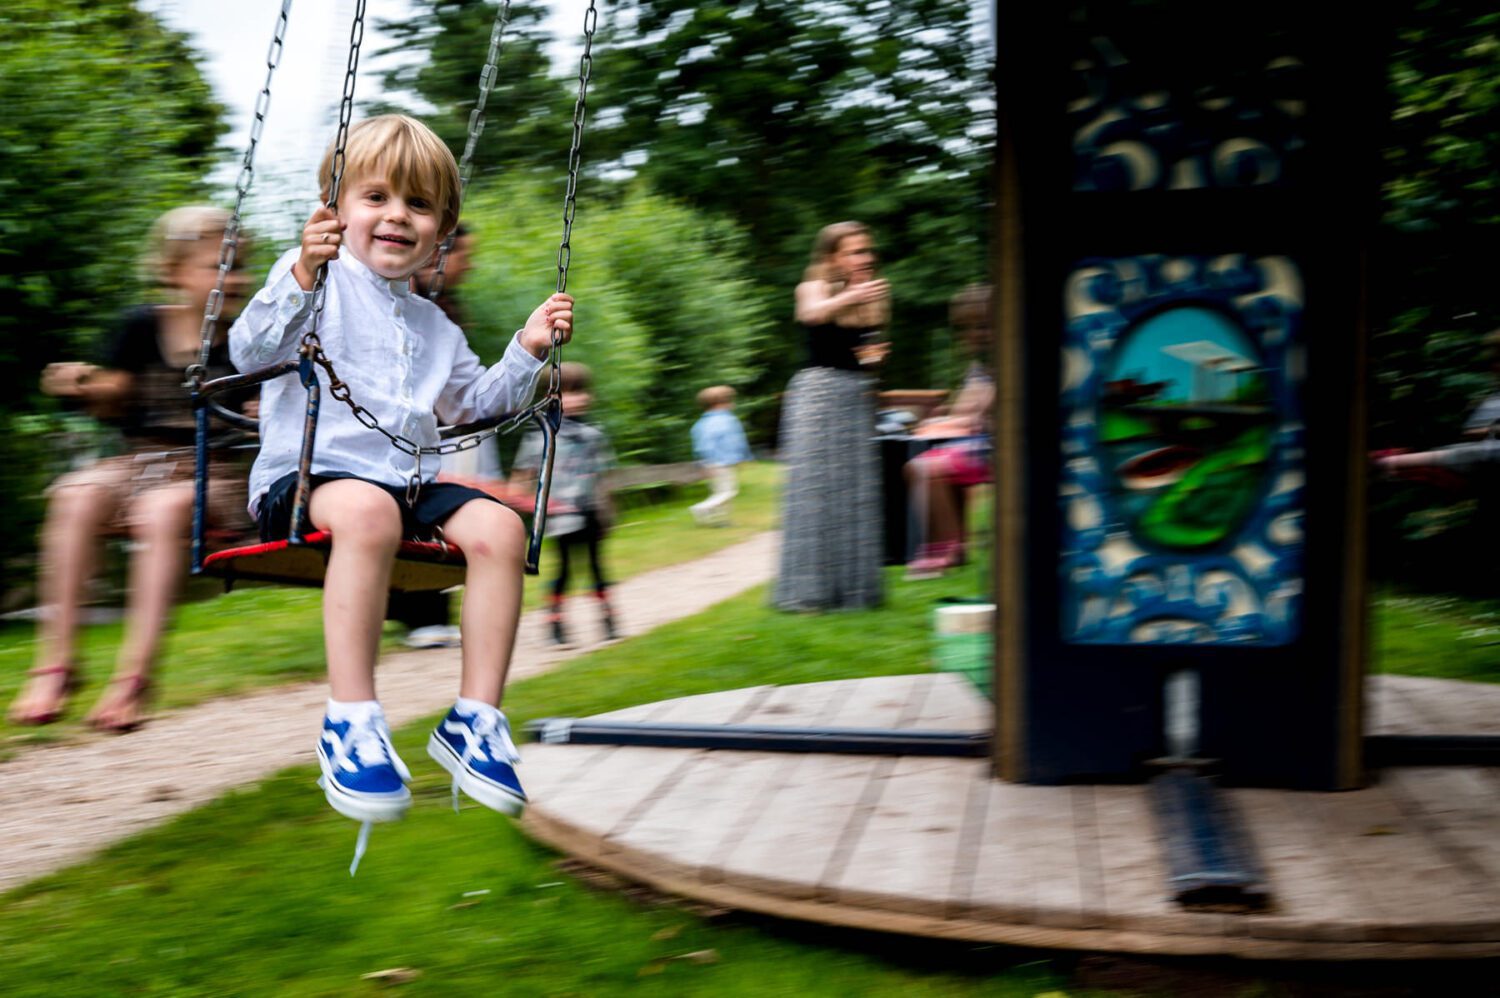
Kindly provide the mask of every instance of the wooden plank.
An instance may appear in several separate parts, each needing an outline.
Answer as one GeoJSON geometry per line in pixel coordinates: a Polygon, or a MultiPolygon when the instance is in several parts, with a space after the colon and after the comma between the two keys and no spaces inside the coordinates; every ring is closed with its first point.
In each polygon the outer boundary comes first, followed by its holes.
{"type": "MultiPolygon", "coordinates": [[[[890,759],[811,754],[801,757],[786,775],[786,782],[772,794],[757,799],[755,808],[740,817],[750,827],[728,833],[729,848],[715,855],[708,876],[727,885],[797,897],[814,897],[837,850],[851,814],[862,800],[873,774],[890,759]]],[[[832,718],[832,725],[857,727],[889,727],[899,724],[922,677],[903,676],[862,679],[832,718]]]]}
{"type": "Polygon", "coordinates": [[[1304,795],[1308,808],[1321,824],[1323,836],[1320,847],[1340,854],[1345,864],[1341,874],[1367,902],[1366,908],[1379,923],[1372,930],[1372,938],[1391,941],[1450,942],[1500,939],[1500,925],[1495,910],[1451,864],[1418,823],[1404,816],[1386,788],[1379,786],[1349,793],[1304,795]]]}
{"type": "MultiPolygon", "coordinates": [[[[896,758],[883,776],[871,785],[865,812],[851,821],[849,851],[842,863],[832,864],[826,878],[828,894],[838,902],[944,917],[953,906],[949,893],[960,858],[959,848],[974,781],[985,778],[990,764],[985,760],[919,757],[896,758]]],[[[970,684],[962,678],[945,674],[931,677],[921,709],[904,720],[901,725],[924,729],[967,728],[979,724],[977,708],[986,702],[969,692],[970,684]]]]}
{"type": "Polygon", "coordinates": [[[920,714],[910,726],[930,730],[976,731],[989,731],[993,723],[993,706],[964,676],[951,673],[941,673],[932,675],[930,686],[920,714]]]}
{"type": "Polygon", "coordinates": [[[1107,927],[1122,930],[1208,935],[1231,935],[1238,931],[1232,916],[1184,909],[1171,899],[1167,883],[1167,869],[1146,786],[1097,786],[1077,789],[1090,796],[1100,881],[1101,920],[1107,927]]]}
{"type": "Polygon", "coordinates": [[[1071,787],[1024,786],[996,780],[989,784],[984,807],[983,829],[971,883],[958,908],[962,918],[1067,928],[1098,928],[1097,912],[1085,912],[1076,843],[1074,837],[1074,797],[1071,787]]]}
{"type": "Polygon", "coordinates": [[[1492,909],[1500,912],[1500,833],[1500,797],[1496,796],[1494,784],[1484,770],[1468,767],[1391,768],[1383,774],[1382,781],[1404,814],[1410,819],[1422,825],[1455,869],[1465,874],[1475,890],[1487,898],[1492,909]]]}
{"type": "MultiPolygon", "coordinates": [[[[585,745],[553,745],[534,743],[522,746],[524,785],[534,805],[551,806],[551,800],[565,788],[571,785],[576,776],[590,771],[616,750],[617,746],[585,745]]],[[[663,720],[687,698],[638,705],[602,714],[597,717],[624,721],[663,720]]]]}
{"type": "MultiPolygon", "coordinates": [[[[623,822],[609,833],[615,847],[637,851],[641,861],[675,868],[699,878],[730,830],[749,826],[746,810],[769,789],[778,788],[799,757],[785,754],[702,750],[691,753],[692,765],[671,788],[628,822],[623,822]]],[[[777,688],[738,723],[823,726],[854,688],[848,680],[777,688]]]]}
{"type": "MultiPolygon", "coordinates": [[[[621,745],[596,758],[591,766],[574,772],[571,779],[558,782],[547,797],[538,799],[531,808],[540,808],[547,819],[573,824],[581,832],[604,837],[616,823],[645,799],[657,792],[663,781],[668,780],[683,762],[682,751],[621,745]]],[[[724,691],[665,702],[652,720],[728,723],[768,694],[772,687],[755,687],[738,690],[724,691]]],[[[551,748],[568,749],[569,745],[551,748]]]]}
{"type": "Polygon", "coordinates": [[[1376,922],[1364,897],[1349,876],[1352,871],[1343,858],[1327,849],[1321,823],[1310,813],[1308,801],[1315,794],[1263,789],[1228,790],[1231,800],[1245,823],[1267,877],[1274,907],[1267,913],[1244,916],[1242,926],[1248,934],[1261,939],[1301,939],[1331,942],[1357,942],[1371,940],[1376,922]]]}
{"type": "MultiPolygon", "coordinates": [[[[870,786],[864,814],[851,816],[849,854],[841,863],[832,863],[826,878],[828,894],[841,902],[944,917],[952,910],[956,868],[967,863],[960,849],[975,782],[988,778],[989,763],[981,760],[900,757],[870,786]]],[[[908,714],[900,725],[923,729],[971,730],[989,723],[989,705],[963,677],[940,673],[931,677],[919,710],[908,714]]]]}

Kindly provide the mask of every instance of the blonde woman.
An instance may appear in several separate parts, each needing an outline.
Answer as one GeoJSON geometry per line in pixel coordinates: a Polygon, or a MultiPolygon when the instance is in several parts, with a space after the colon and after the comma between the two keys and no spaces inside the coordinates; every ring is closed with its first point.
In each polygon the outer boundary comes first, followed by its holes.
{"type": "Polygon", "coordinates": [[[789,383],[783,410],[780,447],[789,472],[784,497],[782,559],[773,597],[775,607],[795,611],[876,607],[882,600],[882,517],[877,455],[874,442],[873,368],[883,361],[889,347],[881,335],[889,317],[889,286],[876,275],[874,242],[866,225],[841,221],[818,232],[809,265],[795,291],[795,319],[805,332],[809,362],[789,383]]]}
{"type": "MultiPolygon", "coordinates": [[[[213,207],[187,206],[166,213],[152,226],[144,268],[162,303],[134,308],[122,316],[100,364],[73,362],[49,364],[41,378],[42,391],[80,406],[120,427],[128,452],[63,475],[48,488],[49,505],[40,540],[40,617],[35,668],[9,713],[13,723],[39,725],[57,721],[79,679],[76,646],[80,602],[95,568],[101,538],[123,534],[135,541],[130,559],[126,625],[113,676],[87,720],[97,728],[121,732],[139,724],[166,619],[184,572],[193,498],[193,417],[183,385],[185,367],[197,361],[205,304],[217,281],[220,246],[229,213],[213,207]]],[[[210,490],[210,523],[247,525],[242,470],[214,468],[210,490]]],[[[232,374],[223,338],[247,287],[237,270],[226,278],[222,313],[207,377],[232,374]]]]}

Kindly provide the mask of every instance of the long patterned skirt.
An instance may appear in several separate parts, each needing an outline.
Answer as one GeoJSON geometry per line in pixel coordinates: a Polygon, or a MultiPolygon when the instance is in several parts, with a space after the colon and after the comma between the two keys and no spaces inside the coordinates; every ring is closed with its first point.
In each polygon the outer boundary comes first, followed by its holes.
{"type": "Polygon", "coordinates": [[[818,367],[801,370],[789,382],[782,420],[782,452],[789,469],[783,502],[783,534],[780,569],[772,604],[782,610],[854,609],[878,606],[882,599],[882,502],[877,451],[873,440],[874,410],[871,378],[858,372],[818,367]]]}

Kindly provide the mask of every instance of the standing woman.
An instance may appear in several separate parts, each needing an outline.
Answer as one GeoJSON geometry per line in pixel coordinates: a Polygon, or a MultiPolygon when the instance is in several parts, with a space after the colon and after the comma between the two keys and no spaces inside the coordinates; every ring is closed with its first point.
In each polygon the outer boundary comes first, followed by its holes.
{"type": "Polygon", "coordinates": [[[815,241],[811,261],[795,293],[795,317],[806,333],[809,362],[788,384],[782,424],[782,448],[789,470],[784,497],[782,555],[772,603],[782,610],[854,609],[878,606],[882,598],[882,515],[877,452],[872,437],[874,430],[873,378],[867,372],[884,359],[889,344],[878,338],[889,317],[889,286],[876,276],[873,242],[866,225],[843,221],[822,228],[815,241]]]}

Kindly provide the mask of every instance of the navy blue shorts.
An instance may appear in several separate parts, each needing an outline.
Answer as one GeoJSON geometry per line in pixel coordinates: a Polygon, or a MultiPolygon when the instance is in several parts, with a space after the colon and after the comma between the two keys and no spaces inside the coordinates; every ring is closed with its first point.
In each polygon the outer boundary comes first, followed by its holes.
{"type": "MultiPolygon", "coordinates": [[[[309,476],[312,490],[327,482],[344,479],[363,481],[383,490],[392,496],[401,512],[403,537],[431,538],[432,528],[442,524],[470,500],[481,499],[502,505],[498,499],[474,488],[450,482],[423,482],[415,505],[406,503],[406,486],[394,486],[373,482],[348,473],[309,476]]],[[[274,482],[261,501],[258,512],[259,535],[262,543],[286,539],[290,534],[292,511],[295,499],[297,473],[291,472],[274,482]]]]}

